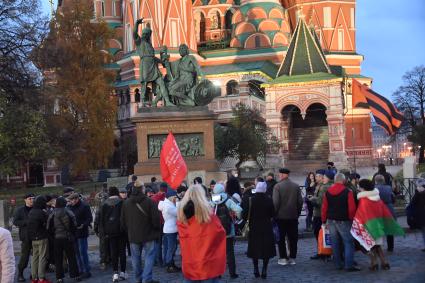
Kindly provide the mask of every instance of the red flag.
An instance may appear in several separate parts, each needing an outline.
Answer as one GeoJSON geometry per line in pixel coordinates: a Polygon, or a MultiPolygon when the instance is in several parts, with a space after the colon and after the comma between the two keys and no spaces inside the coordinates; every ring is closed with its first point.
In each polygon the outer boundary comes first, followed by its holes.
{"type": "Polygon", "coordinates": [[[160,168],[161,174],[163,181],[168,183],[171,188],[176,189],[182,182],[185,178],[187,174],[187,167],[185,162],[172,133],[170,132],[168,135],[166,140],[162,147],[160,155],[160,168]]]}

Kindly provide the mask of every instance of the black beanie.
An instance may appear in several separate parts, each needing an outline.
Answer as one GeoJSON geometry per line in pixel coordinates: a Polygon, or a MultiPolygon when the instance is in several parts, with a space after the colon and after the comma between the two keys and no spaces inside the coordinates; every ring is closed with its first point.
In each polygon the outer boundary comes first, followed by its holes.
{"type": "Polygon", "coordinates": [[[66,207],[67,202],[65,198],[63,197],[58,197],[56,200],[56,202],[55,207],[58,208],[62,208],[66,207]]]}
{"type": "Polygon", "coordinates": [[[359,187],[367,191],[371,191],[374,190],[374,186],[373,182],[367,179],[363,179],[359,181],[359,187]]]}
{"type": "Polygon", "coordinates": [[[109,196],[119,196],[119,192],[118,188],[113,186],[114,187],[110,187],[108,192],[109,196]]]}

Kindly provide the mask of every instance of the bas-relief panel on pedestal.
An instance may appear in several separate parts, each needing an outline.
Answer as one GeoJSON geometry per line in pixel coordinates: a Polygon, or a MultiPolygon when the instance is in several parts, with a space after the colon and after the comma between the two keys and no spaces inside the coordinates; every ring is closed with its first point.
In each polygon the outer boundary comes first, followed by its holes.
{"type": "MultiPolygon", "coordinates": [[[[182,155],[185,157],[192,157],[203,156],[205,155],[204,148],[204,137],[202,133],[190,133],[188,134],[174,134],[175,139],[182,155]]],[[[159,158],[161,149],[163,144],[167,138],[167,134],[156,134],[152,135],[148,135],[148,158],[159,158]]]]}

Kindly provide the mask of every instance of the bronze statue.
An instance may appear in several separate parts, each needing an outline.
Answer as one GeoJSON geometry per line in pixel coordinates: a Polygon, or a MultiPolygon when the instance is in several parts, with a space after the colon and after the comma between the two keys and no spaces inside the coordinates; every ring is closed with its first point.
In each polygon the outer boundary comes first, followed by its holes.
{"type": "Polygon", "coordinates": [[[156,84],[156,88],[152,87],[153,91],[156,95],[155,99],[152,103],[152,107],[156,107],[157,102],[162,98],[165,100],[165,106],[175,106],[170,100],[168,90],[165,85],[162,75],[158,67],[158,63],[162,63],[159,59],[155,57],[155,52],[151,42],[152,31],[148,24],[142,31],[142,35],[139,37],[138,30],[138,26],[143,23],[143,18],[137,20],[134,28],[133,35],[137,49],[138,54],[140,57],[140,63],[139,67],[140,71],[141,89],[141,93],[143,96],[146,92],[146,89],[148,82],[156,84]]]}
{"type": "Polygon", "coordinates": [[[175,98],[179,105],[186,105],[193,106],[195,105],[194,96],[194,88],[198,82],[198,76],[201,76],[204,81],[205,78],[199,65],[194,56],[189,55],[189,47],[185,44],[181,44],[179,48],[179,53],[181,57],[178,61],[172,62],[174,66],[173,80],[168,85],[171,95],[175,98]]]}
{"type": "Polygon", "coordinates": [[[211,102],[217,94],[217,88],[208,80],[206,80],[195,57],[189,54],[189,47],[185,44],[180,44],[179,49],[180,59],[173,62],[168,61],[170,57],[166,46],[162,46],[160,52],[160,58],[155,57],[155,51],[151,43],[151,39],[152,31],[149,25],[143,28],[141,37],[138,33],[138,26],[143,22],[143,18],[137,20],[134,29],[133,36],[137,47],[137,51],[140,57],[140,66],[141,94],[145,95],[148,83],[152,83],[152,91],[155,95],[155,99],[152,102],[152,107],[156,107],[159,100],[163,99],[166,106],[204,106],[211,102]],[[164,79],[157,64],[161,64],[167,71],[164,79]],[[202,78],[200,81],[198,77],[202,78]]]}

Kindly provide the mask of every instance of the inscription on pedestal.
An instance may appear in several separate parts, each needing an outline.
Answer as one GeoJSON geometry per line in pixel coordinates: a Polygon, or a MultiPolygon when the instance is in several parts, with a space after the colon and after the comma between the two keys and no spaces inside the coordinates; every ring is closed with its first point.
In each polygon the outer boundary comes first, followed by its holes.
{"type": "MultiPolygon", "coordinates": [[[[203,156],[205,155],[204,148],[204,138],[203,133],[189,133],[187,134],[174,134],[176,141],[181,153],[185,157],[192,157],[203,156]]],[[[167,135],[165,134],[155,134],[151,135],[148,135],[148,158],[151,159],[160,157],[160,153],[162,146],[166,139],[167,135]]]]}

